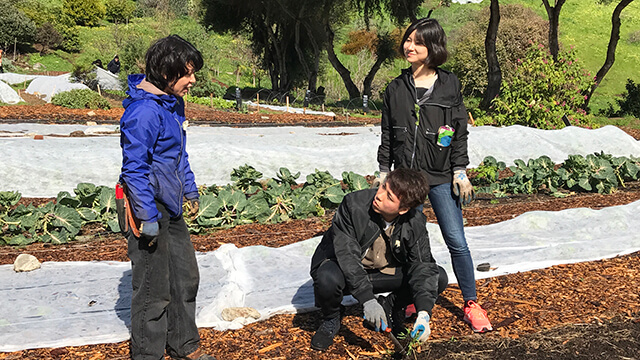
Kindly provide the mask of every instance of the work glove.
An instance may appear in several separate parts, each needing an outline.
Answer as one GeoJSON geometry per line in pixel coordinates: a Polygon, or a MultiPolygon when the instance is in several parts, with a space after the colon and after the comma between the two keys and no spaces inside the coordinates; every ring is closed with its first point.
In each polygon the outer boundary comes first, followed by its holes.
{"type": "Polygon", "coordinates": [[[411,337],[415,339],[417,336],[417,340],[422,343],[426,343],[429,337],[431,332],[429,323],[430,319],[430,314],[426,311],[419,311],[416,319],[411,333],[411,337]]]}
{"type": "Polygon", "coordinates": [[[372,183],[371,188],[379,188],[385,180],[388,173],[386,172],[380,172],[378,177],[375,178],[372,183]]]}
{"type": "Polygon", "coordinates": [[[383,308],[380,304],[376,299],[372,299],[367,301],[363,305],[364,317],[371,325],[375,327],[375,331],[385,331],[387,328],[387,317],[385,312],[383,308]]]}
{"type": "Polygon", "coordinates": [[[157,221],[149,222],[142,221],[140,227],[140,233],[141,237],[148,240],[148,245],[153,246],[157,242],[157,238],[159,234],[159,225],[157,221]]]}
{"type": "Polygon", "coordinates": [[[466,170],[455,170],[453,177],[453,193],[459,198],[458,200],[460,205],[466,205],[470,203],[475,197],[475,192],[471,183],[466,174],[466,170]]]}
{"type": "Polygon", "coordinates": [[[199,209],[199,199],[195,198],[197,199],[193,199],[187,200],[188,213],[186,214],[190,217],[194,216],[198,213],[199,209]]]}

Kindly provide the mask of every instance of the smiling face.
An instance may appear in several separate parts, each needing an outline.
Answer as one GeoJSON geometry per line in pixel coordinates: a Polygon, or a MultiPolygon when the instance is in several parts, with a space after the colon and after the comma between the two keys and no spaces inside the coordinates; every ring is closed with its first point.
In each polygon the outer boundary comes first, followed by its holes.
{"type": "Polygon", "coordinates": [[[414,30],[406,39],[403,44],[403,48],[405,57],[409,63],[414,64],[423,64],[426,62],[428,55],[428,50],[425,44],[420,40],[416,38],[416,30],[414,30]]]}
{"type": "Polygon", "coordinates": [[[400,208],[400,200],[392,190],[388,187],[386,182],[378,188],[378,189],[372,203],[373,210],[380,215],[388,222],[390,222],[398,216],[406,213],[410,209],[406,208],[400,208]]]}
{"type": "Polygon", "coordinates": [[[196,82],[195,73],[192,65],[187,65],[188,73],[182,77],[177,79],[174,83],[168,85],[166,89],[164,90],[166,93],[180,97],[182,97],[187,94],[189,90],[196,82]]]}

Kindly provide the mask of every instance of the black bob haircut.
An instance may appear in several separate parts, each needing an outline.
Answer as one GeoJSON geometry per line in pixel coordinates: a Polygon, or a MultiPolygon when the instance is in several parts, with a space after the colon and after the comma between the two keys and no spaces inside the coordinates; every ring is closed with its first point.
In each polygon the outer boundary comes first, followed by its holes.
{"type": "Polygon", "coordinates": [[[147,51],[145,57],[145,70],[146,80],[150,82],[159,89],[164,91],[168,87],[173,85],[179,79],[184,76],[189,74],[189,67],[192,67],[193,72],[199,71],[203,66],[203,59],[201,53],[189,42],[177,35],[171,35],[157,40],[147,51]]]}
{"type": "Polygon", "coordinates": [[[421,18],[412,23],[405,32],[400,47],[400,53],[404,55],[404,44],[412,32],[416,31],[415,39],[418,44],[424,45],[428,48],[428,53],[426,61],[426,65],[433,68],[437,67],[445,63],[448,57],[448,52],[446,48],[446,35],[443,29],[436,19],[430,18],[421,18]]]}
{"type": "Polygon", "coordinates": [[[392,171],[386,176],[385,183],[388,188],[397,196],[400,202],[400,209],[406,208],[411,209],[423,204],[427,197],[430,190],[428,180],[424,174],[416,170],[404,168],[400,168],[392,171]]]}

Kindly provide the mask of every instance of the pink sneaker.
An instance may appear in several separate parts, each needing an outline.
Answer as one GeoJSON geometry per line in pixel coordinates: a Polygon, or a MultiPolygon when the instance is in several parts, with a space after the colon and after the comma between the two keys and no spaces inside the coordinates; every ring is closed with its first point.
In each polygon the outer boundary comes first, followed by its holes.
{"type": "Polygon", "coordinates": [[[474,332],[482,333],[493,330],[488,318],[485,310],[473,300],[468,300],[464,307],[464,321],[470,324],[474,332]]]}
{"type": "Polygon", "coordinates": [[[415,305],[413,304],[411,304],[407,306],[405,312],[405,317],[408,318],[412,316],[412,315],[416,313],[415,305]]]}

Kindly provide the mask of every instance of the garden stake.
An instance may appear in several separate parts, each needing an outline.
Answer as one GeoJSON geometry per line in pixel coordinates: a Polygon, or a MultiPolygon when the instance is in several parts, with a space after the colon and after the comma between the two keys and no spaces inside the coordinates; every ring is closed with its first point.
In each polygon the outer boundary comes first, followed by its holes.
{"type": "Polygon", "coordinates": [[[393,343],[396,351],[399,355],[400,353],[401,358],[404,358],[407,354],[406,350],[391,331],[391,328],[387,328],[385,331],[393,343]]]}

